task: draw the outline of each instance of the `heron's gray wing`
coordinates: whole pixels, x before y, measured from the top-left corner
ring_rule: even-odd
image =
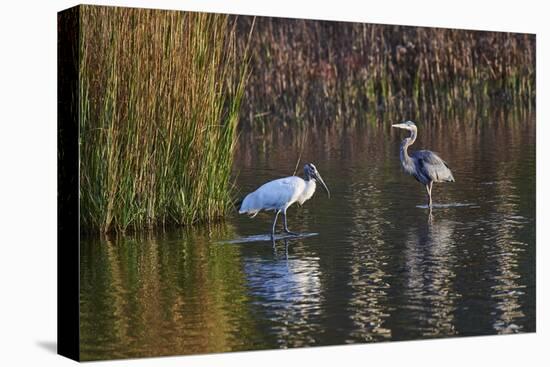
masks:
[[[436,182],[449,181],[454,181],[454,178],[450,169],[447,163],[435,153],[431,151],[427,150],[421,150],[413,153],[413,157],[417,162],[417,166],[420,174],[428,179],[428,180]]]

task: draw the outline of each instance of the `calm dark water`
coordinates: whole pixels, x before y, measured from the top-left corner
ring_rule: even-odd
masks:
[[[292,174],[301,153],[300,176],[304,162],[314,162],[331,190],[330,201],[321,189],[302,207],[295,205],[289,211],[289,227],[296,232],[318,232],[319,236],[289,241],[228,244],[218,242],[269,232],[273,214],[261,214],[253,219],[234,215],[224,223],[200,228],[172,230],[162,234],[83,240],[81,250],[81,351],[83,359],[98,359],[296,347],[456,336],[535,332],[535,115],[501,113],[472,115],[464,119],[419,121],[419,137],[413,149],[427,148],[439,152],[452,168],[457,183],[434,185],[434,218],[429,222],[424,187],[400,171],[398,148],[406,132],[389,128],[394,121],[367,122],[300,133],[288,130],[263,134],[242,133],[235,165],[238,188],[245,194],[268,180]]]

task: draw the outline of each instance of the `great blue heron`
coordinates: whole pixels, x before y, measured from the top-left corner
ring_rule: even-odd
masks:
[[[297,202],[301,205],[306,201],[312,197],[316,189],[316,182],[321,183],[330,198],[330,192],[316,168],[312,163],[308,163],[304,167],[305,180],[296,176],[292,176],[271,181],[263,185],[253,192],[247,195],[242,202],[239,211],[240,214],[248,213],[252,217],[256,216],[261,210],[272,210],[276,211],[271,234],[272,238],[274,238],[278,215],[282,212],[284,220],[284,229],[286,233],[297,235],[288,229],[286,211],[293,203]]]
[[[392,127],[411,131],[411,135],[402,141],[400,149],[400,158],[403,169],[406,173],[416,178],[416,180],[425,185],[429,198],[429,207],[431,212],[432,206],[432,188],[433,182],[455,182],[454,177],[446,162],[435,153],[428,150],[421,150],[412,152],[409,156],[407,148],[415,142],[417,135],[417,127],[413,121],[408,121],[398,124],[393,124]]]

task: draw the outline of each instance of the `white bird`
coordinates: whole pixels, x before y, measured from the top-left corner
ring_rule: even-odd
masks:
[[[304,171],[305,179],[296,176],[292,176],[274,180],[266,183],[253,192],[247,195],[242,202],[239,212],[241,214],[248,214],[253,218],[262,210],[272,210],[276,211],[271,234],[272,238],[274,238],[278,215],[282,212],[284,220],[284,232],[294,235],[296,234],[288,230],[286,212],[289,207],[296,202],[301,205],[312,197],[316,189],[316,182],[321,183],[330,198],[330,192],[316,168],[311,162],[304,166]]]

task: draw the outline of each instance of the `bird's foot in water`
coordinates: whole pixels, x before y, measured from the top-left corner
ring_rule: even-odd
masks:
[[[280,236],[279,238],[282,237],[284,237],[284,234],[288,235],[292,236],[296,236],[296,237],[300,236],[300,233],[296,233],[285,229],[284,233],[285,234],[270,233],[269,235],[272,241],[274,241],[278,239],[277,237]]]

